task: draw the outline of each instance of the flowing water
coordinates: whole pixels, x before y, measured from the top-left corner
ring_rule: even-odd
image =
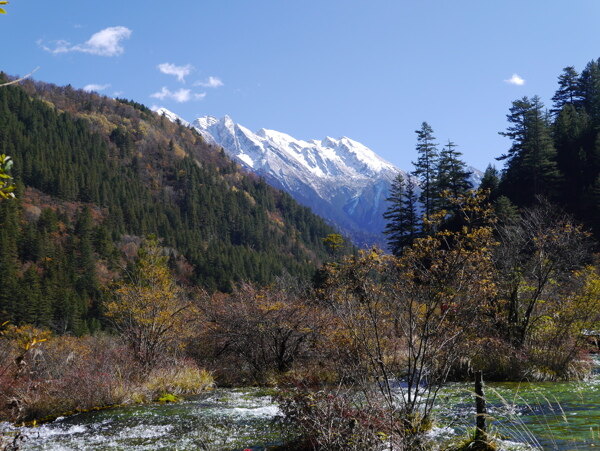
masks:
[[[492,431],[515,442],[527,443],[539,449],[573,450],[589,450],[600,449],[600,379],[594,378],[586,382],[500,383],[487,384],[485,393],[488,405],[488,413],[492,418]],[[438,417],[444,419],[446,424],[459,433],[474,424],[474,399],[472,390],[462,384],[453,384],[440,395]]]
[[[250,448],[260,450],[271,447],[285,439],[285,431],[276,420],[279,411],[267,394],[256,389],[238,390],[215,390],[180,403],[124,407],[79,414],[66,418],[62,418],[35,428],[17,428],[24,433],[23,450],[231,450]]]
[[[280,412],[267,393],[256,389],[216,390],[181,403],[118,408],[76,415],[68,418],[62,418],[36,428],[22,428],[25,439],[22,446],[24,450],[119,450],[240,450],[244,449],[263,450],[285,443],[291,435],[276,421]],[[597,376],[586,382],[554,383],[495,383],[486,385],[489,413],[495,420],[492,426],[494,431],[507,439],[504,444],[505,449],[524,449],[514,443],[527,443],[541,449],[577,450],[582,449],[593,450],[600,447],[600,377]],[[474,422],[474,402],[470,387],[464,384],[451,384],[440,394],[437,413],[438,426],[432,433],[432,438],[441,444],[461,436]]]

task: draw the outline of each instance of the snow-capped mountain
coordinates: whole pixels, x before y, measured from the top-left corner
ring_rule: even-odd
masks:
[[[165,108],[159,107],[161,108],[154,108],[153,111],[160,115],[165,117],[171,121],[171,122],[175,122],[180,121],[181,124],[187,127],[191,124],[180,117],[176,114],[170,111]]]
[[[381,233],[384,224],[382,215],[386,208],[385,200],[391,183],[399,170],[362,144],[345,137],[335,139],[328,137],[322,140],[303,141],[277,131],[264,129],[254,132],[236,123],[227,116],[221,119],[207,116],[195,120],[192,124],[207,139],[221,146],[234,158],[248,168],[265,178],[269,183],[287,191],[297,200],[338,226],[353,237],[358,244],[382,243]]]
[[[406,173],[380,157],[368,147],[347,137],[336,139],[328,137],[322,140],[303,141],[281,132],[265,129],[254,132],[236,123],[228,115],[220,119],[208,116],[195,119],[191,125],[209,142],[222,147],[233,158],[250,170],[265,178],[269,183],[290,193],[295,199],[340,228],[343,233],[351,236],[357,245],[384,244],[383,229],[385,225],[383,214],[387,207],[386,201],[391,183],[399,172],[408,177]],[[185,121],[166,109],[162,108],[155,111],[173,121],[179,120],[186,125]]]

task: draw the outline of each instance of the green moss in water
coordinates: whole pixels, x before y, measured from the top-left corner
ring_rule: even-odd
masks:
[[[176,396],[172,394],[166,393],[165,393],[158,398],[157,401],[161,403],[166,403],[177,402],[181,400]]]

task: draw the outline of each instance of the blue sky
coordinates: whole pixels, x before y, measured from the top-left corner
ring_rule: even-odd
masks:
[[[102,94],[129,98],[145,104],[165,106],[188,120],[207,114],[220,117],[226,114],[251,129],[270,128],[304,139],[347,136],[362,142],[393,163],[407,169],[415,158],[415,131],[425,119],[432,125],[440,142],[451,139],[458,144],[468,163],[482,169],[508,148],[508,141],[496,133],[506,127],[505,116],[513,99],[539,94],[548,105],[562,67],[573,64],[580,71],[588,60],[600,57],[599,0],[493,0],[299,0],[198,0],[162,2],[152,0],[56,1],[11,0],[5,16],[0,16],[0,38],[4,50],[0,57],[0,69],[10,74],[23,74],[40,65],[34,78],[62,85],[67,83],[79,88],[95,84]],[[516,73],[524,83],[508,83]]]

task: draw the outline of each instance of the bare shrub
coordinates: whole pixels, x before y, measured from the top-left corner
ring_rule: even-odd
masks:
[[[32,352],[27,354],[22,363],[22,371],[13,374],[10,380],[5,381],[8,385],[5,392],[5,405],[7,409],[7,416],[18,421],[25,421],[75,411],[85,410],[98,406],[103,406],[121,403],[124,399],[117,394],[125,392],[123,385],[131,385],[138,376],[139,366],[132,360],[125,344],[112,337],[91,337],[79,338],[64,336],[53,338],[41,344]]]
[[[496,328],[500,336],[510,343],[515,352],[525,357],[503,377],[538,379],[566,379],[585,373],[585,366],[579,365],[585,338],[581,332],[591,327],[600,319],[600,295],[597,272],[591,265],[589,234],[566,215],[544,201],[539,205],[524,211],[521,218],[504,225],[498,229],[500,240],[495,256],[499,293],[495,303],[498,314]]]
[[[196,348],[192,350],[196,355],[204,353],[201,358],[209,358],[216,362],[216,373],[218,378],[223,381],[264,383],[269,381],[270,377],[289,371],[294,367],[306,365],[314,354],[324,320],[321,312],[302,291],[289,286],[274,286],[263,288],[258,288],[248,283],[243,283],[237,287],[231,295],[218,294],[204,299],[201,307],[204,317],[203,331],[197,342],[209,344],[202,349]]]

